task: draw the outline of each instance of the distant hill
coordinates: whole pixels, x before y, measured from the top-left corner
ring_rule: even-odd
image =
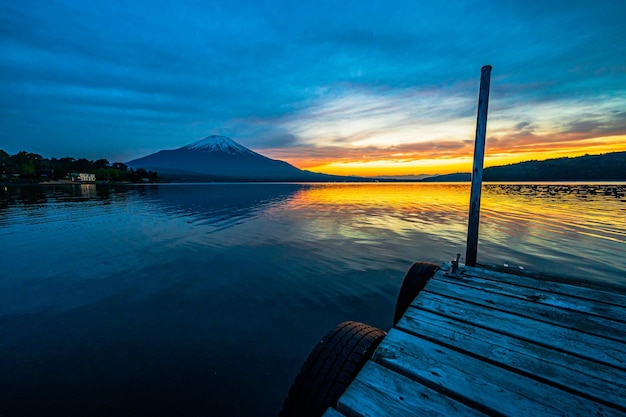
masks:
[[[599,155],[588,155],[572,158],[567,157],[540,161],[530,161],[502,166],[486,168],[483,175],[484,181],[610,181],[626,180],[626,152],[616,152]]]
[[[501,166],[485,168],[483,174],[483,181],[499,182],[544,181],[626,181],[626,152],[617,152],[599,155],[588,155],[572,158],[566,157],[539,161],[535,160]],[[471,173],[456,173],[454,174],[440,175],[426,178],[421,181],[430,182],[470,181]]]
[[[421,181],[426,182],[466,182],[470,181],[471,177],[471,173],[453,173],[451,174],[439,175],[431,177],[425,178]]]
[[[431,176],[427,174],[420,174],[418,175],[382,175],[371,177],[381,181],[388,181],[392,182],[401,181],[407,181],[411,182],[420,181]]]
[[[227,137],[214,135],[174,150],[163,150],[147,156],[127,162],[126,165],[135,169],[139,168],[158,171],[161,180],[198,182],[203,181],[337,181],[364,181],[364,178],[328,175],[301,170],[283,161],[270,159],[247,148]]]

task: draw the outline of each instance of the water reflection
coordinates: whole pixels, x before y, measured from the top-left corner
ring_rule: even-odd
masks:
[[[620,183],[608,184],[559,183],[525,184],[527,183],[511,184],[503,183],[505,184],[486,184],[484,187],[493,193],[511,195],[530,196],[534,198],[556,198],[561,199],[565,196],[575,196],[585,200],[588,196],[605,196],[617,198],[623,200],[626,190],[626,185]]]
[[[189,184],[150,186],[141,189],[142,195],[150,205],[167,214],[176,217],[183,217],[196,226],[210,226],[214,231],[234,226],[241,223],[274,205],[290,199],[293,195],[309,186],[300,184],[217,184]]]
[[[483,213],[487,224],[502,222],[515,225],[512,235],[519,236],[534,231],[539,231],[553,233],[558,237],[562,235],[579,235],[626,244],[626,219],[620,215],[626,208],[626,201],[623,197],[626,186],[620,184],[614,185],[592,185],[576,184],[572,185],[552,184],[534,185],[530,184],[518,185],[496,184],[486,186],[483,201]],[[496,240],[499,233],[487,229],[484,233],[492,233],[485,238]]]
[[[483,188],[479,248],[479,263],[512,264],[539,271],[596,279],[607,279],[616,283],[626,267],[626,262],[618,254],[624,252],[626,240],[626,200],[624,196],[626,185],[622,184],[486,184]],[[463,254],[465,250],[469,188],[467,184],[323,184],[299,192],[288,204],[292,213],[302,213],[307,220],[300,225],[302,230],[318,239],[343,239],[354,244],[376,244],[382,240],[390,242],[405,239],[406,243],[416,247],[416,252],[444,259],[449,253],[434,254],[419,244],[423,242],[443,241]]]
[[[333,246],[332,242],[344,242],[343,259],[351,265],[357,264],[363,256],[373,258],[394,256],[412,261],[428,253],[431,261],[447,260],[451,253],[464,253],[469,195],[469,184],[364,183],[360,184],[198,184],[115,187],[90,184],[40,187],[3,187],[0,191],[0,223],[20,222],[23,217],[45,221],[51,207],[55,209],[53,219],[67,218],[69,212],[49,203],[75,204],[86,203],[107,206],[114,202],[137,201],[143,211],[166,216],[167,220],[147,222],[142,228],[145,240],[171,247],[195,245],[237,245],[244,241],[297,242],[321,253]],[[616,270],[624,269],[624,262],[616,254],[623,251],[626,240],[626,184],[486,184],[483,189],[479,249],[479,262],[500,264],[511,263],[555,273],[563,262],[576,268],[570,273],[587,275],[598,264],[602,270],[599,276],[614,275]],[[180,220],[194,227],[188,230],[177,225]],[[439,253],[432,250],[432,241],[440,242]],[[388,248],[382,254],[379,248],[383,240]],[[119,213],[120,218],[127,218],[133,213]],[[210,236],[221,231],[229,231],[218,236]],[[112,228],[111,224],[102,223],[102,227]],[[413,255],[407,254],[411,247]]]
[[[291,228],[293,233],[309,240],[334,238],[361,243],[375,242],[383,238],[411,238],[416,234],[427,235],[463,247],[465,239],[469,193],[469,184],[363,183],[359,184],[200,184],[117,187],[90,184],[38,187],[3,187],[0,191],[0,222],[7,222],[9,207],[21,207],[27,209],[15,211],[13,215],[40,216],[49,202],[68,203],[90,202],[107,205],[112,202],[139,198],[146,210],[154,210],[171,217],[183,219],[206,232],[213,232],[234,227],[261,215],[273,217],[276,222],[269,224],[256,224],[257,233],[271,234],[267,227],[278,228],[287,233],[283,226]],[[613,244],[623,245],[626,241],[625,184],[485,184],[482,199],[480,241],[484,244],[509,248],[513,252],[526,250],[533,255],[541,255],[545,248],[569,250],[575,241],[586,250]]]
[[[5,209],[13,205],[19,204],[30,205],[44,204],[47,200],[48,194],[41,191],[40,187],[32,186],[17,187],[11,186],[4,186],[0,188],[0,208]]]
[[[379,240],[383,237],[407,237],[414,232],[437,235],[444,239],[459,240],[464,232],[464,223],[467,215],[468,189],[466,184],[365,183],[361,184],[321,184],[302,191],[289,201],[289,209],[295,211],[315,211],[316,215],[310,215],[310,223],[303,225],[312,233],[328,236],[336,235],[363,242],[367,240]]]
[[[0,415],[83,415],[165,415],[276,415],[296,372],[318,337],[341,320],[357,320],[388,329],[401,280],[413,260],[441,262],[464,250],[469,194],[469,184],[191,184],[183,185],[100,186],[91,187],[69,186],[0,188],[0,246],[4,258],[0,272],[0,402]],[[623,185],[562,185],[488,184],[484,186],[478,262],[518,265],[537,270],[624,284],[626,217]],[[244,391],[249,401],[240,401]]]
[[[546,230],[557,235],[573,233],[625,244],[626,226],[626,217],[618,215],[626,210],[624,195],[626,184],[486,184],[483,189],[481,216],[481,239],[499,241],[502,236],[502,230],[493,230],[490,225],[507,224],[513,237],[521,238],[533,230]],[[315,210],[321,213],[331,213],[333,218],[344,219],[346,224],[365,226],[391,230],[400,234],[410,230],[418,230],[422,232],[451,234],[459,238],[458,231],[465,232],[469,197],[469,184],[323,184],[301,191],[288,202],[291,210]]]
[[[97,194],[96,189],[96,185],[94,184],[80,184],[79,186],[79,190],[80,194],[82,197],[91,198],[96,197]]]
[[[133,191],[135,188],[131,186],[116,185],[118,186],[89,184],[63,184],[59,185],[44,185],[14,186],[5,186],[0,189],[0,208],[7,208],[13,206],[24,206],[41,205],[47,203],[50,199],[61,202],[82,202],[95,199],[104,200],[111,198],[116,198]]]

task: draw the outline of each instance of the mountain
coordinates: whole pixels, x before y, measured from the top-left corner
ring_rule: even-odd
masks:
[[[621,181],[626,180],[626,152],[616,152],[607,154],[593,155],[587,155],[571,158],[567,157],[537,161],[530,161],[502,166],[486,168],[483,175],[484,181]]]
[[[414,182],[423,180],[423,179],[431,177],[429,174],[421,174],[417,175],[382,175],[371,177],[382,181],[389,181],[393,182],[400,181]]]
[[[568,157],[558,158],[541,161],[535,160],[500,166],[485,168],[483,174],[483,181],[498,182],[533,181],[626,181],[626,152],[615,152],[606,154],[594,155],[586,155],[572,158]],[[428,182],[463,181],[470,181],[471,173],[457,173],[430,177],[422,180]]]
[[[126,165],[134,169],[141,168],[148,170],[157,171],[161,179],[172,181],[349,181],[364,180],[360,178],[335,176],[301,170],[283,161],[271,159],[253,151],[224,136],[213,135],[174,150],[162,150],[153,154],[127,162]]]
[[[301,170],[283,161],[271,159],[253,151],[224,136],[209,136],[201,140],[174,150],[163,150],[147,156],[127,162],[126,165],[135,169],[142,168],[151,171],[156,171],[164,181],[283,181],[287,182],[318,181],[387,181],[402,180],[382,177],[376,178],[348,177],[322,174]],[[483,176],[484,181],[581,181],[606,180],[621,181],[626,180],[626,151],[599,155],[589,155],[573,158],[560,158],[541,161],[529,161],[503,166],[485,168]],[[470,173],[456,173],[425,178],[421,181],[470,181]]]
[[[421,181],[426,182],[467,182],[471,180],[471,173],[453,173],[449,174],[438,175],[422,179]]]

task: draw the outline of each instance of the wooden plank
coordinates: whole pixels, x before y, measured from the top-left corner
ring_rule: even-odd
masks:
[[[545,291],[577,297],[620,306],[626,306],[626,292],[622,291],[604,291],[599,289],[564,283],[535,278],[527,276],[509,274],[477,267],[473,268],[461,267],[460,276],[465,277],[475,277],[493,280],[510,284],[532,288],[539,288]],[[436,275],[443,275],[445,271],[439,270]]]
[[[507,295],[523,299],[528,299],[540,304],[576,311],[582,312],[624,323],[626,323],[626,305],[620,306],[605,303],[600,301],[580,298],[568,295],[546,291],[540,288],[533,288],[481,278],[475,276],[448,277],[442,274],[437,276],[436,281],[446,282],[469,286],[488,292]]]
[[[459,401],[492,415],[531,416],[557,415],[562,416],[578,415],[585,416],[599,415],[606,416],[624,416],[623,412],[562,390],[552,386],[510,371],[428,340],[405,333],[397,329],[392,329],[375,352],[373,360],[393,370],[447,395]]]
[[[424,290],[430,292],[507,312],[568,328],[611,339],[621,342],[626,339],[626,323],[612,320],[581,312],[542,304],[535,302],[535,297],[525,298],[513,297],[504,294],[490,292],[447,280],[437,278],[430,280]],[[535,294],[536,298],[542,294]]]
[[[473,409],[419,383],[392,371],[376,363],[369,361],[339,400],[337,408],[347,415],[352,416],[434,416],[484,416],[485,414]]]
[[[541,322],[517,315],[455,299],[453,299],[426,291],[422,291],[412,304],[413,307],[449,317],[504,334],[539,344],[585,358],[617,367],[623,370],[626,369],[626,344],[618,341],[602,338],[565,328],[552,324]]]
[[[626,412],[626,372],[618,369],[577,357],[479,327],[467,324],[460,321],[410,307],[395,327],[404,331],[419,335],[445,345],[471,354],[512,370],[522,373],[531,378],[547,381],[563,390],[570,390]]]
[[[330,408],[326,410],[326,412],[321,416],[324,417],[347,417],[343,414],[342,414],[338,411],[332,408]]]

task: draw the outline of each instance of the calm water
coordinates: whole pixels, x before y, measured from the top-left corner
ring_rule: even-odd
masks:
[[[337,323],[350,319],[389,329],[400,283],[413,261],[447,262],[458,252],[464,254],[469,184],[211,184],[125,187],[75,186],[0,188],[0,416],[144,416],[213,416],[276,415],[297,370],[316,341]],[[622,185],[485,185],[478,261],[626,285],[626,186]]]

